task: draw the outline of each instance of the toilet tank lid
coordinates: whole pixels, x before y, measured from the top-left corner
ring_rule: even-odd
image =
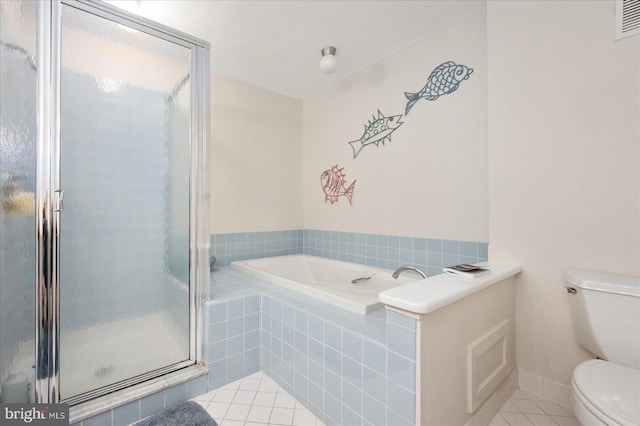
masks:
[[[578,270],[569,270],[565,276],[565,280],[575,286],[584,289],[607,292],[637,297],[640,297],[640,277],[588,271]]]

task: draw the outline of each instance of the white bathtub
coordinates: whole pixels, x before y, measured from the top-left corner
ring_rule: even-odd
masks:
[[[290,255],[242,261],[232,262],[232,267],[272,283],[360,314],[365,315],[382,308],[384,305],[378,301],[378,293],[385,290],[420,279],[420,277],[408,274],[401,276],[396,280],[391,277],[392,271],[307,255]],[[351,280],[364,276],[371,276],[370,280],[364,280],[352,285]]]

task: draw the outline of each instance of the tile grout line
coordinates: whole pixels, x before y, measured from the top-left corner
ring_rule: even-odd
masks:
[[[565,424],[572,424],[578,426],[576,419],[566,408],[557,403],[532,396],[518,388],[501,409],[492,421],[491,425],[499,425],[522,426],[521,421],[525,419],[529,423],[534,426],[550,425],[551,424],[561,426]],[[515,401],[526,401],[538,409],[541,413],[527,413],[516,404]],[[549,407],[555,407],[556,414],[548,414]],[[556,420],[561,418],[567,420],[561,423]],[[508,422],[510,417],[515,423]],[[508,405],[510,411],[504,410]],[[543,409],[547,404],[547,410]],[[542,421],[545,423],[538,423]]]
[[[311,416],[316,422],[320,421],[309,410],[284,389],[281,387],[267,375],[260,370],[258,378],[252,375],[238,380],[230,384],[221,387],[208,397],[210,401],[208,405],[217,401],[213,401],[220,390],[235,390],[234,394],[225,413],[219,421],[224,426],[225,422],[262,424],[266,425],[279,423],[271,423],[274,408],[290,411],[291,418],[284,426],[293,425],[296,418],[297,411],[300,416]],[[257,396],[258,392],[270,393],[277,394],[271,406],[263,406],[255,405],[255,399]],[[248,407],[247,412],[243,420],[229,419],[228,414],[232,405],[240,405]],[[257,419],[262,421],[249,420],[249,415],[253,407],[257,407],[264,408],[269,410],[269,420]],[[241,403],[233,403],[239,391],[243,391],[254,392],[253,403],[249,404]],[[260,391],[262,382],[273,382],[274,392]],[[285,406],[276,407],[276,402],[279,394],[284,395],[291,402],[279,402]],[[259,384],[252,384],[249,389],[242,389],[243,384],[250,381],[257,381]],[[201,399],[192,398],[201,404],[205,402]]]

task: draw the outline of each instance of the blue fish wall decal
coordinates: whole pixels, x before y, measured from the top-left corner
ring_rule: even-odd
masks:
[[[367,145],[373,144],[377,147],[381,141],[384,146],[385,141],[391,142],[391,134],[400,127],[403,123],[401,120],[403,114],[392,116],[384,116],[378,109],[378,117],[374,115],[370,121],[364,125],[364,131],[362,136],[357,140],[348,142],[353,150],[353,158],[355,159],[359,152]]]
[[[405,111],[405,117],[417,101],[423,98],[430,101],[434,101],[443,95],[450,94],[456,91],[462,81],[467,80],[474,70],[464,65],[457,64],[451,60],[440,65],[433,70],[429,76],[426,84],[419,92],[415,93],[405,92],[405,96],[409,101],[406,106]]]

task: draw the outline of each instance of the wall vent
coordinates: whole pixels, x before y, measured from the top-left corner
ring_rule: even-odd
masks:
[[[631,36],[640,34],[640,0],[616,0],[616,40]]]

